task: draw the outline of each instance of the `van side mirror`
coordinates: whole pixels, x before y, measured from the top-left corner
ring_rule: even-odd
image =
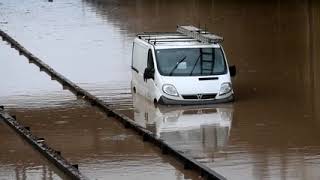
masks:
[[[229,67],[230,76],[232,77],[236,76],[236,66],[234,65],[230,66]]]
[[[154,69],[148,68],[146,68],[144,72],[144,76],[143,74],[144,78],[145,82],[147,79],[154,79],[154,71],[155,73]]]

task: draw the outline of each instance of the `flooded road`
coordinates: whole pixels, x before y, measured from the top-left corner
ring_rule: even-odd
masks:
[[[87,105],[79,100],[77,102],[71,102],[72,106],[66,106],[36,109],[12,109],[11,112],[17,115],[17,119],[22,119],[25,125],[32,127],[32,132],[42,137],[46,137],[46,142],[52,147],[62,152],[62,154],[68,161],[78,164],[81,172],[91,179],[160,179],[197,179],[198,175],[196,173],[184,170],[182,165],[176,162],[171,158],[163,156],[159,150],[148,143],[144,143],[140,137],[134,132],[126,129],[119,123],[112,119],[106,117],[106,115],[98,110]]]
[[[56,70],[81,86],[127,114],[166,141],[229,179],[282,179],[319,179],[320,147],[320,94],[319,50],[320,46],[320,4],[315,1],[288,2],[277,0],[265,2],[257,1],[246,1],[241,3],[234,1],[189,0],[185,1],[141,0],[132,1],[118,0],[70,0],[49,2],[32,0],[28,1],[8,0],[0,0],[0,28],[6,31]],[[140,141],[116,125],[110,126],[96,110],[86,110],[68,91],[62,91],[59,85],[37,69],[1,42],[0,47],[0,64],[2,68],[0,75],[7,78],[1,80],[0,103],[9,107],[39,133],[47,137],[52,145],[66,152],[69,158],[79,163],[83,171],[93,177],[100,178],[104,176],[132,179],[124,176],[118,176],[102,169],[112,168],[112,172],[142,172],[136,179],[145,175],[142,171],[135,169],[137,164],[144,166],[148,161],[159,161],[159,155]],[[131,70],[130,63],[132,41],[136,33],[146,31],[175,31],[176,24],[192,24],[201,26],[224,37],[224,46],[229,62],[237,66],[238,73],[234,81],[234,85],[237,101],[230,105],[218,105],[206,107],[154,107],[138,95],[132,97],[130,89]],[[178,166],[172,165],[172,161],[161,158],[164,163],[154,165],[160,169],[157,173],[159,178],[178,179],[175,173]],[[58,134],[62,133],[69,137],[87,138],[82,144],[66,146],[72,139],[65,140]],[[124,142],[137,145],[130,152],[121,152],[129,145]],[[93,124],[86,121],[86,115],[97,121]],[[112,150],[109,143],[116,144],[116,150]],[[123,154],[128,155],[131,159],[124,160]],[[45,123],[40,123],[37,119],[45,119]],[[55,127],[63,125],[61,132]],[[105,128],[114,135],[106,134]],[[113,153],[120,151],[119,157]],[[101,166],[97,166],[98,162],[103,162]],[[47,132],[43,127],[49,128]]]
[[[27,143],[23,140],[9,127],[1,119],[0,124],[0,129],[1,135],[0,139],[1,141],[0,149],[1,153],[0,160],[0,179],[29,179],[42,179],[46,180],[61,179],[67,179],[67,176],[66,176],[54,167]]]

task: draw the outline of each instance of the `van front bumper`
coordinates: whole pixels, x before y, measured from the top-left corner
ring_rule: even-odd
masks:
[[[229,97],[221,99],[202,100],[178,100],[170,99],[162,95],[158,101],[159,104],[170,105],[202,105],[213,104],[224,103],[233,102],[234,100],[235,99],[233,94],[229,96]]]

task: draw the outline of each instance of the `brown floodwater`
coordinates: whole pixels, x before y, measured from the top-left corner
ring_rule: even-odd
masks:
[[[320,179],[320,154],[320,94],[320,53],[320,3],[314,0],[288,1],[274,0],[270,1],[200,0],[131,0],[57,0],[50,3],[46,1],[37,1],[1,0],[0,5],[0,28],[6,31],[56,70],[115,107],[121,110],[161,138],[229,179]],[[61,86],[29,64],[1,41],[0,46],[0,73],[1,77],[0,103],[8,106],[12,109],[39,133],[46,137],[54,147],[63,149],[73,161],[79,162],[85,173],[98,178],[104,176],[130,179],[143,177],[144,171],[135,167],[141,165],[150,171],[149,167],[159,167],[159,172],[152,168],[161,177],[171,178],[190,177],[171,161],[162,157],[153,149],[117,125],[110,122],[96,110],[87,110],[66,91],[61,91]],[[224,37],[223,45],[229,62],[237,66],[238,72],[233,82],[237,100],[234,104],[199,107],[154,107],[142,97],[131,95],[130,88],[131,71],[130,62],[132,41],[136,33],[146,31],[175,31],[176,24],[190,24],[199,25]],[[160,165],[146,166],[147,162],[155,162],[157,158],[164,162]],[[137,175],[131,178],[127,176],[119,176],[119,171]],[[112,136],[123,135],[124,142],[118,142],[118,137]],[[131,152],[126,152],[128,146],[136,145]],[[66,134],[70,139],[61,138],[59,133]],[[116,143],[117,150],[111,149],[112,143]],[[68,125],[54,124],[56,122],[64,123],[73,122]],[[105,134],[105,128],[114,135]],[[179,172],[179,177],[173,176],[174,172]],[[113,153],[119,151],[119,158]],[[65,127],[60,131],[56,126]],[[91,117],[91,122],[83,116]],[[128,160],[123,154],[133,158]],[[166,173],[165,168],[171,169]],[[79,138],[85,140],[80,143]]]
[[[173,159],[162,155],[160,150],[148,143],[144,143],[140,137],[135,132],[125,129],[122,124],[113,119],[108,117],[97,109],[89,106],[80,100],[74,100],[75,102],[70,102],[71,106],[59,106],[47,108],[32,109],[11,109],[10,112],[16,114],[17,118],[23,120],[23,124],[31,127],[33,133],[40,137],[45,137],[47,143],[52,147],[62,152],[62,154],[68,161],[79,165],[79,170],[85,175],[91,179],[187,179],[197,179],[198,175],[191,171],[184,170],[182,165],[178,163]]]
[[[67,179],[67,176],[66,176],[54,167],[34,149],[17,135],[15,133],[4,121],[0,120],[0,130],[1,134],[0,139],[1,144],[0,147],[0,180],[15,179],[41,179],[46,180],[63,179]]]

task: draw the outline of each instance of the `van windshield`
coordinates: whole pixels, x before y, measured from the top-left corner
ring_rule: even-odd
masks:
[[[199,76],[212,75],[225,74],[227,69],[226,70],[226,65],[223,53],[221,48],[177,48],[175,49],[160,49],[156,50],[156,56],[157,66],[160,74],[166,76]]]

